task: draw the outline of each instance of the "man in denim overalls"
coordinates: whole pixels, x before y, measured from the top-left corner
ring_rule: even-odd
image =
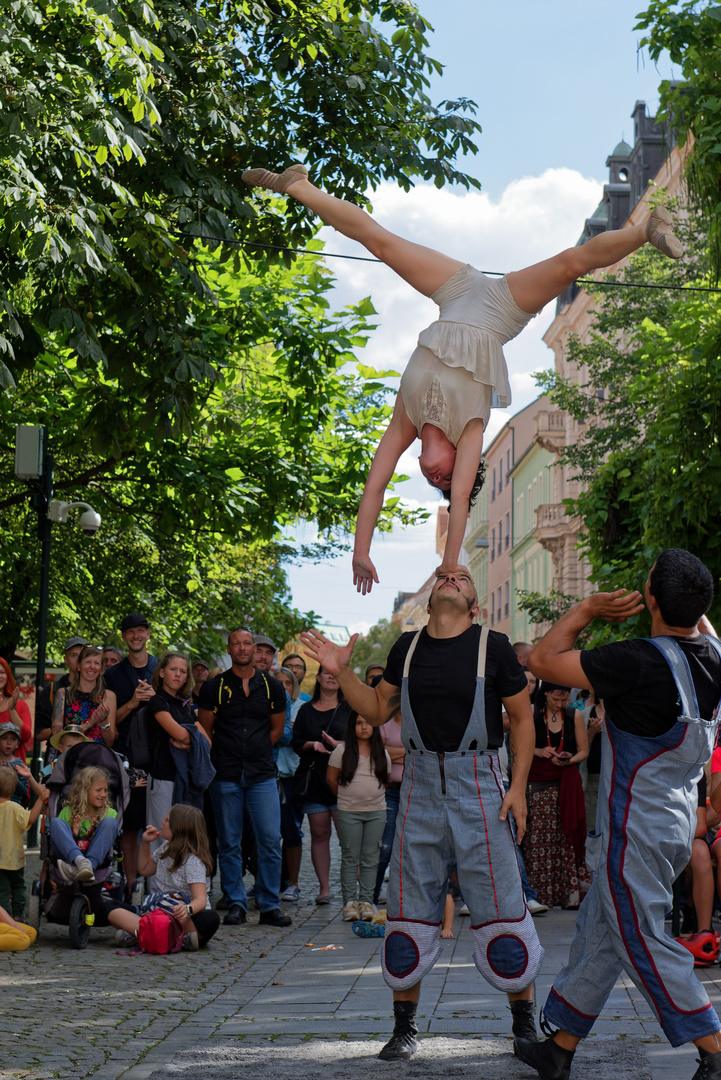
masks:
[[[558,974],[543,1010],[543,1025],[557,1030],[544,1042],[516,1039],[514,1052],[546,1080],[567,1080],[576,1044],[589,1033],[618,977],[625,971],[649,1003],[673,1047],[693,1040],[701,1054],[694,1080],[721,1079],[721,1024],[703,986],[693,973],[693,956],[665,932],[664,917],[672,905],[672,883],[689,861],[696,822],[696,786],[714,746],[721,698],[721,645],[705,615],[714,594],[710,571],[694,556],[680,548],[662,551],[645,584],[645,598],[651,617],[651,638],[625,641],[584,652],[572,649],[578,635],[595,617],[622,622],[644,608],[639,593],[599,593],[579,603],[555,625],[532,652],[528,666],[540,677],[594,690],[604,701],[606,715],[595,831],[589,834],[586,859],[594,873],[593,884],[580,908],[568,965]]]
[[[341,650],[312,630],[302,637],[311,654],[337,677],[348,702],[373,725],[382,724],[401,704],[401,737],[407,752],[390,871],[383,962],[384,979],[394,992],[395,1033],[378,1056],[386,1060],[408,1060],[416,1049],[415,1015],[421,980],[434,964],[440,951],[440,931],[449,876],[456,868],[463,897],[470,910],[476,965],[490,984],[509,995],[515,1035],[536,1039],[531,988],[544,955],[525,901],[508,812],[513,811],[521,839],[526,825],[525,784],[536,741],[525,677],[507,638],[473,624],[479,610],[475,588],[465,569],[438,578],[429,598],[429,624],[422,632],[402,635],[392,648],[383,677],[376,688],[365,687],[349,668],[354,640]],[[506,796],[496,750],[502,739],[501,701],[510,720],[512,784]]]

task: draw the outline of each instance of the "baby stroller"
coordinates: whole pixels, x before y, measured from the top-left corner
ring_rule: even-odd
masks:
[[[43,879],[33,882],[29,906],[29,923],[39,932],[42,915],[48,922],[68,926],[70,945],[76,949],[84,949],[87,943],[91,924],[108,925],[104,913],[103,894],[122,902],[125,886],[119,840],[122,830],[123,813],[130,796],[128,777],[121,757],[102,743],[89,742],[72,746],[57,759],[52,773],[45,782],[50,791],[46,814],[49,821],[57,817],[67,800],[75,776],[81,769],[91,766],[103,768],[109,775],[109,797],[117,814],[118,834],[114,848],[103,863],[96,868],[94,882],[68,882],[61,876],[47,830],[42,835],[41,850],[47,871]]]

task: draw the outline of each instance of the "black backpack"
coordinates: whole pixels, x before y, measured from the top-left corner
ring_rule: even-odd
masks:
[[[146,771],[150,769],[153,763],[153,758],[148,735],[148,726],[146,720],[146,706],[142,706],[135,711],[130,722],[129,747],[133,766],[137,769]]]

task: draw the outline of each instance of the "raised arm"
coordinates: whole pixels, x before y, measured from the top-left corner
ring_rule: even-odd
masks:
[[[357,517],[353,561],[353,582],[363,595],[370,592],[374,581],[378,583],[377,573],[369,555],[372,538],[382,507],[385,491],[395,471],[401,455],[412,443],[417,436],[415,429],[408,417],[399,392],[396,399],[393,415],[376,451],[364,489]]]
[[[469,501],[478,472],[483,446],[484,430],[483,421],[478,418],[469,422],[464,429],[458,444],[456,458],[452,476],[448,531],[442,565],[435,571],[438,576],[458,569],[460,553],[469,514]]]
[[[354,634],[347,646],[342,647],[335,645],[316,630],[302,632],[301,638],[306,654],[318,662],[323,668],[324,672],[331,674],[337,679],[350,706],[367,720],[372,726],[379,726],[388,721],[398,708],[400,700],[400,690],[382,678],[375,687],[369,687],[359,679],[350,666],[353,649],[359,635]]]
[[[629,593],[624,589],[609,593],[600,592],[588,597],[570,609],[544,636],[534,648],[528,658],[528,668],[540,678],[554,681],[561,685],[593,689],[581,665],[581,650],[573,650],[576,640],[581,632],[597,617],[612,622],[623,622],[640,612],[644,606],[640,592],[636,591]]]

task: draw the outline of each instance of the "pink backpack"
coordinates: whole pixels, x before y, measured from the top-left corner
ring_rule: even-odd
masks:
[[[139,947],[145,952],[152,954],[167,954],[181,951],[184,934],[183,926],[174,915],[160,908],[156,908],[141,916],[137,933]]]

